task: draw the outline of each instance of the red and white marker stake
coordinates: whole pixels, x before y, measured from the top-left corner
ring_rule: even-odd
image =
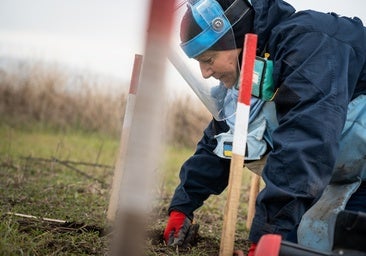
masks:
[[[120,189],[122,174],[124,167],[124,162],[126,155],[127,145],[129,137],[135,103],[136,94],[140,76],[143,56],[135,53],[135,57],[130,84],[129,92],[126,101],[125,112],[122,129],[119,150],[116,161],[114,174],[109,205],[107,213],[107,219],[110,221],[114,221],[116,213],[118,202],[118,194]]]
[[[233,144],[233,153],[240,155],[245,156],[246,144],[248,131],[250,104],[252,87],[254,64],[256,56],[257,39],[257,35],[253,34],[247,34],[245,38],[242,67],[241,71],[240,80],[239,94],[236,115],[234,135]]]
[[[232,256],[234,251],[235,229],[239,204],[240,194],[242,179],[244,159],[245,154],[249,119],[250,103],[252,87],[253,73],[257,44],[257,35],[253,34],[246,34],[243,51],[243,59],[240,77],[240,84],[238,101],[236,115],[232,154],[229,179],[228,188],[227,200],[225,208],[224,219],[220,248],[220,256]]]

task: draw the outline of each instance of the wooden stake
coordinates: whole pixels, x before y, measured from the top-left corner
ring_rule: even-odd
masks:
[[[220,256],[232,256],[234,251],[235,229],[237,218],[240,195],[240,192],[242,180],[243,168],[244,156],[237,154],[233,153],[231,161],[230,169],[229,182],[226,205],[225,207],[224,220],[223,224],[221,240],[220,249]]]
[[[125,113],[123,123],[120,141],[119,150],[116,161],[114,174],[109,205],[107,213],[107,219],[112,222],[114,221],[116,213],[118,202],[118,195],[120,188],[125,157],[126,157],[127,146],[130,133],[131,124],[135,105],[135,99],[141,70],[142,62],[142,55],[136,54],[135,56],[133,68],[130,85],[129,92],[126,101]]]
[[[235,228],[237,220],[237,214],[239,205],[240,193],[242,179],[244,159],[246,145],[249,115],[254,64],[256,53],[257,35],[253,34],[246,34],[243,50],[243,59],[240,77],[240,84],[238,102],[236,114],[235,127],[234,133],[233,146],[228,187],[227,201],[225,207],[224,220],[220,248],[220,256],[232,256],[234,251]]]
[[[248,210],[247,217],[246,226],[249,230],[250,229],[255,212],[255,205],[256,199],[260,189],[260,181],[261,177],[255,173],[252,172],[251,174],[250,193],[249,193]]]

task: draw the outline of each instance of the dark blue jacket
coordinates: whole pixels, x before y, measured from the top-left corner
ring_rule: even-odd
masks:
[[[267,51],[274,62],[274,81],[278,90],[274,100],[275,101],[279,126],[272,135],[273,149],[269,154],[262,175],[266,185],[257,198],[256,213],[249,238],[256,243],[262,235],[268,233],[278,233],[283,235],[285,239],[295,231],[303,214],[319,197],[330,180],[339,149],[338,143],[345,121],[348,103],[360,94],[366,94],[366,31],[361,21],[356,18],[352,19],[336,15],[309,11],[296,12],[292,6],[281,0],[251,0],[255,12],[254,29],[258,37],[259,52]],[[221,122],[213,121],[206,129],[194,155],[183,164],[180,174],[181,182],[175,192],[169,209],[180,210],[192,218],[194,210],[201,206],[210,194],[220,194],[228,184],[229,161],[217,157],[212,152],[216,144],[213,135],[229,129]]]

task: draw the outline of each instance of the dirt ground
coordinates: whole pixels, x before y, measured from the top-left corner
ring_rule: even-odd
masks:
[[[150,256],[154,255],[163,256],[173,255],[210,256],[219,256],[221,233],[221,228],[222,220],[217,221],[210,215],[204,216],[206,215],[201,216],[198,224],[199,228],[197,235],[191,245],[186,248],[175,248],[166,246],[163,237],[164,228],[167,220],[166,211],[160,209],[155,212],[151,218],[155,223],[150,226],[147,231],[148,241],[146,251],[146,255]],[[235,243],[235,249],[243,250],[245,255],[250,246],[250,242],[243,238],[236,238]],[[235,237],[241,236],[239,234]]]
[[[86,179],[79,183],[79,174],[69,169],[56,169],[51,173],[47,162],[24,162],[19,163],[2,161],[0,167],[0,192],[4,192],[0,198],[2,207],[0,211],[0,234],[4,236],[0,242],[0,255],[12,255],[16,252],[23,251],[32,255],[108,255],[110,251],[110,244],[113,229],[105,223],[105,210],[107,194],[98,180],[94,179]],[[165,193],[158,193],[158,197],[155,202],[146,227],[147,235],[145,250],[145,256],[173,256],[177,255],[194,256],[215,256],[219,254],[223,217],[222,211],[225,201],[219,196],[214,197],[195,213],[195,221],[200,227],[197,235],[192,244],[185,248],[174,248],[166,246],[163,239],[163,233],[168,218],[167,214],[171,196]],[[246,218],[246,211],[243,207],[241,214],[238,218],[238,224],[235,237],[235,249],[240,249],[247,253],[250,243],[246,239],[248,232],[244,225]],[[46,217],[65,219],[68,221],[63,222],[47,221],[39,218]],[[15,215],[9,212],[31,214],[38,217],[29,217]],[[78,182],[70,181],[59,181],[65,177],[69,179],[73,174]],[[247,202],[247,193],[242,193],[242,201]],[[245,191],[248,191],[248,187],[244,187]],[[56,212],[62,217],[57,217]],[[3,249],[1,245],[7,245]],[[59,175],[56,180],[55,175]]]
[[[161,256],[174,255],[196,255],[219,256],[220,242],[217,237],[214,237],[198,235],[196,240],[194,244],[190,247],[186,248],[177,248],[167,247],[163,241],[162,233],[165,230],[161,229],[156,229],[154,230],[150,230],[148,235],[151,240],[151,244],[147,249],[148,253],[152,253],[146,255],[157,255]],[[246,253],[250,245],[249,241],[245,240],[236,240],[235,245]]]

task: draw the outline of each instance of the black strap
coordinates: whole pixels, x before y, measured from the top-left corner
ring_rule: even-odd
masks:
[[[225,11],[225,15],[228,19],[232,26],[233,26],[240,20],[249,13],[249,12],[252,8],[250,4],[245,0],[235,0]]]

